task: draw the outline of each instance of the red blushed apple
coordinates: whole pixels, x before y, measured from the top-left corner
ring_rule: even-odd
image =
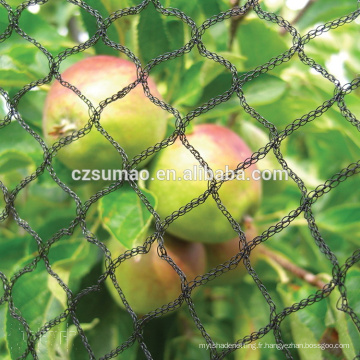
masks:
[[[174,144],[164,149],[155,157],[150,169],[150,179],[147,186],[158,197],[158,206],[157,211],[163,219],[191,201],[206,191],[209,185],[204,175],[204,170],[200,168],[199,163],[178,138]],[[232,170],[236,169],[237,165],[251,156],[252,152],[239,136],[228,128],[213,124],[203,124],[194,126],[192,134],[187,135],[187,139],[214,172],[215,177],[220,173],[225,174],[227,169]],[[221,243],[234,238],[236,234],[228,220],[218,208],[216,203],[211,195],[204,203],[192,209],[187,213],[174,221],[167,230],[171,234],[185,240],[206,243]],[[261,198],[261,182],[254,179],[252,175],[257,166],[252,165],[232,180],[225,182],[221,187],[218,193],[223,204],[236,221],[240,221],[245,215],[254,213],[258,206]],[[159,172],[168,170],[169,177],[163,180],[158,177]],[[191,176],[185,179],[184,174]]]
[[[159,257],[157,250],[157,243],[155,242],[147,254],[139,254],[131,258],[126,260],[117,267],[115,271],[116,278],[128,302],[134,311],[138,314],[143,315],[176,299],[181,293],[181,281],[179,276],[168,262]],[[189,282],[197,276],[205,273],[206,261],[206,254],[203,244],[199,243],[189,243],[172,237],[166,236],[164,242],[167,254],[185,274]],[[123,253],[125,249],[118,240],[112,239],[108,242],[107,246],[111,253],[113,258]],[[106,284],[112,296],[121,307],[124,307],[120,297],[110,278],[107,278]]]
[[[108,104],[100,114],[100,123],[103,127],[125,151],[130,159],[149,147],[153,146],[164,138],[167,124],[167,112],[152,103],[146,96],[140,83],[124,97]],[[112,56],[104,56],[100,55],[87,58],[76,63],[67,69],[62,75],[62,79],[76,87],[97,108],[100,102],[114,95],[137,79],[136,67],[132,62]],[[89,108],[73,91],[62,85],[56,80],[52,85],[47,96],[43,113],[43,132],[47,143],[51,145],[62,137],[70,134],[75,130],[79,130],[85,126],[89,120]],[[59,150],[57,157],[67,166],[73,169],[98,169],[121,168],[122,161],[120,155],[111,144],[94,126],[90,133]],[[149,78],[148,83],[151,94],[156,97],[161,98],[153,81]],[[149,159],[148,158],[141,163],[142,167]]]

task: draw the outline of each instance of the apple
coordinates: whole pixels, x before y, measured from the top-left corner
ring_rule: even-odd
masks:
[[[100,124],[125,151],[130,159],[164,139],[167,123],[167,112],[155,105],[146,97],[141,82],[124,97],[108,104],[100,114]],[[136,67],[132,62],[117,57],[100,55],[86,58],[70,66],[62,75],[62,79],[74,86],[97,108],[100,102],[116,94],[137,79]],[[64,136],[71,135],[73,131],[82,129],[88,122],[90,118],[88,106],[71,90],[61,84],[57,79],[52,85],[49,91],[45,102],[43,114],[43,131],[46,142],[51,145]],[[91,132],[60,149],[57,156],[66,166],[72,169],[108,169],[112,168],[121,169],[122,157],[109,141],[93,126]],[[152,79],[148,78],[148,83],[151,94],[160,99],[160,95]],[[142,167],[151,158],[147,158],[141,163]]]
[[[139,254],[123,262],[116,268],[115,273],[116,278],[128,302],[132,308],[137,314],[141,315],[145,314],[174,300],[181,294],[181,281],[179,276],[168,262],[159,257],[158,252],[158,246],[155,241],[147,254]],[[206,256],[203,244],[199,243],[191,243],[176,239],[170,236],[164,236],[164,245],[168,255],[185,274],[188,281],[193,280],[196,276],[204,274],[206,266]],[[113,259],[125,252],[125,249],[117,239],[111,239],[107,245],[112,255]],[[117,303],[124,308],[122,301],[110,278],[105,281],[110,293]]]
[[[150,167],[150,179],[148,183],[149,190],[153,192],[158,198],[157,212],[163,219],[202,194],[208,189],[208,181],[205,177],[204,169],[200,168],[199,163],[188,149],[177,139],[174,144],[162,150],[154,159]],[[188,141],[199,153],[213,171],[215,178],[219,175],[224,174],[226,170],[235,170],[238,164],[251,156],[252,152],[240,137],[230,129],[216,124],[202,124],[193,126],[193,132],[186,136]],[[188,241],[196,241],[204,243],[222,243],[234,238],[237,234],[233,229],[230,223],[220,210],[210,194],[206,201],[173,221],[166,230],[173,235]],[[261,180],[255,180],[252,175],[257,166],[252,165],[232,180],[225,182],[218,191],[221,201],[236,221],[240,221],[245,215],[252,215],[259,205],[261,197]]]
[[[230,260],[243,248],[239,236],[223,243],[215,244],[205,244],[205,248],[207,257],[207,272]],[[240,283],[247,272],[242,258],[236,268],[230,270],[218,276],[206,284],[211,286],[224,285],[235,285]],[[251,242],[258,234],[258,232],[250,217],[246,217],[241,224],[242,230],[244,231],[247,243]],[[258,252],[258,246],[251,251],[250,257],[252,267],[257,260]]]

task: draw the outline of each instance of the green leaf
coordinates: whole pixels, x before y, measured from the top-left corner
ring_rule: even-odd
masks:
[[[92,268],[96,262],[98,254],[100,250],[94,245],[90,243],[85,239],[71,239],[67,241],[63,239],[52,245],[49,255],[49,259],[52,265],[52,270],[56,272],[60,277],[70,288],[74,293],[78,290],[81,280]],[[48,277],[48,287],[52,294],[57,298],[65,309],[66,305],[67,296],[63,289],[59,287],[57,281],[52,277]]]
[[[140,13],[140,17],[139,22],[137,27],[138,37],[139,50],[141,58],[145,64],[149,62],[149,61],[166,52],[170,50],[169,40],[166,34],[166,30],[163,17],[155,8],[151,2],[148,7]]]
[[[67,200],[69,200],[69,195],[58,185],[52,180],[46,181],[45,176],[48,177],[48,174],[42,176],[38,182],[34,182],[30,185],[29,190],[29,194],[32,198],[28,200],[35,201],[41,201],[43,206],[46,205],[53,207],[58,207],[59,203],[63,203]],[[70,216],[70,209],[59,209],[55,216],[55,214],[49,214],[49,216],[53,216],[59,217],[64,213]],[[41,223],[44,224],[44,221]]]
[[[223,320],[232,320],[234,315],[233,312],[232,300],[233,296],[233,291],[232,287],[222,287],[214,287],[211,291],[212,297],[217,301],[213,301],[211,305],[212,309],[212,314],[214,319]],[[221,281],[221,276],[220,279]]]
[[[196,21],[198,16],[202,13],[200,3],[199,3],[195,1],[173,0],[164,0],[164,5],[165,7],[169,7],[176,8],[183,12],[192,18]]]
[[[88,13],[88,12],[81,8],[80,10],[81,14],[85,27],[88,32],[90,37],[91,37],[97,32],[98,28],[95,17]],[[94,46],[94,48],[97,54],[104,54],[118,56],[119,52],[104,44],[101,37]],[[100,12],[104,19],[109,16],[109,12],[104,5],[103,1],[95,0],[86,0],[87,4]],[[119,38],[113,23],[107,30],[107,35],[114,41],[118,43],[119,42]]]
[[[314,239],[304,219],[300,219],[302,225],[295,227],[292,233],[296,236],[300,236],[301,250],[296,254],[289,252],[293,261],[299,265],[307,268],[315,273],[331,273],[332,267],[331,263],[328,261],[315,243]],[[293,243],[292,249],[294,246],[298,246],[299,242],[297,241]],[[298,253],[302,253],[300,259],[299,258]]]
[[[215,108],[201,115],[202,122],[203,121],[213,121],[211,120],[217,121],[221,118],[225,119],[224,120],[223,124],[226,126],[228,120],[228,116],[242,109],[240,105],[239,100],[234,94],[229,100],[216,106]],[[207,99],[208,100],[211,98]]]
[[[279,77],[267,74],[262,74],[262,76],[254,79],[251,81],[244,84],[243,89],[246,100],[250,106],[261,106],[273,104],[276,101],[283,97],[287,89],[287,84]],[[204,95],[201,100],[204,101],[223,93],[231,87],[232,77],[231,79],[231,74],[223,72],[219,75],[207,85],[204,90]],[[236,107],[240,108],[240,102],[234,94],[232,98],[227,101],[232,105],[230,109],[236,109]],[[213,111],[217,111],[216,107]],[[204,68],[207,67],[205,63]],[[214,68],[213,72],[215,72]]]
[[[261,105],[272,104],[283,96],[287,88],[286,82],[279,77],[267,74],[264,74],[260,77],[258,77],[249,82],[244,85],[244,93],[246,100],[250,106],[256,106]]]
[[[291,82],[287,82],[289,86],[280,98],[276,102],[276,106],[272,103],[259,105],[255,108],[261,115],[274,124],[281,130],[287,125],[297,119],[320,106],[323,102],[329,98],[319,94],[311,84],[308,74],[301,70],[294,68],[289,69],[291,76]],[[286,80],[287,74],[287,69],[281,76]],[[265,79],[262,74],[259,79]],[[309,126],[306,126],[301,129],[305,129]],[[271,92],[271,87],[268,91]]]
[[[320,339],[325,329],[325,318],[328,306],[326,300],[322,300],[324,301],[317,302],[310,306],[300,310],[296,313],[298,318],[301,322],[303,324],[309,328],[314,335],[317,340]],[[310,293],[314,289],[306,285],[301,287],[298,291],[292,291],[294,301],[299,302],[303,299],[305,299]]]
[[[265,106],[269,108],[274,109],[273,103],[284,97],[286,93],[287,85],[283,80],[276,76],[264,74],[259,79],[255,79],[249,83],[246,83],[243,88],[246,99],[251,106]],[[209,84],[204,87],[203,94],[200,100],[200,104],[227,91],[231,86],[231,73],[223,72],[209,83]],[[243,112],[240,101],[234,93],[229,100],[216,106],[215,108],[201,116],[201,120],[216,119],[228,116],[233,113],[241,111]],[[205,68],[207,64],[205,62],[203,68]],[[247,113],[243,116],[247,119]]]
[[[132,249],[134,241],[138,240],[140,236],[144,235],[152,219],[152,215],[131,187],[126,185],[114,192],[100,199],[99,207],[102,223],[112,236],[128,249]],[[149,190],[142,189],[143,193],[154,208],[156,205],[156,198]]]
[[[42,124],[43,108],[45,100],[47,93],[44,91],[28,91],[22,98],[18,106],[18,110],[23,119],[29,124],[36,126],[37,132],[42,135]]]
[[[320,340],[319,336],[325,329],[324,324],[324,320],[327,307],[325,301],[321,301],[291,314],[288,318],[290,322],[294,343],[303,345],[310,344],[317,344]],[[280,284],[277,288],[286,306],[290,306],[298,302],[308,296],[309,287],[302,287],[297,293],[290,285],[284,284]],[[298,350],[301,360],[310,359],[322,359],[322,350],[319,348],[300,348]]]
[[[360,103],[359,98],[360,100],[360,94],[355,92],[348,94],[344,99],[346,104],[351,112],[359,119],[360,113]],[[359,54],[360,56],[360,52],[359,50]]]
[[[360,336],[349,315],[337,309],[340,294],[336,288],[330,297],[331,308],[328,310],[332,312],[331,316],[335,319],[334,325],[339,335],[339,343],[349,345],[349,347],[343,347],[342,351],[346,359],[349,360],[354,359],[358,350],[358,345],[360,341]],[[355,269],[347,274],[346,283],[347,288],[351,291],[347,293],[349,304],[354,310],[359,310],[358,288],[359,278],[359,270]],[[356,315],[359,315],[358,311]]]
[[[228,41],[229,33],[229,29],[226,22],[222,21],[215,24],[209,27],[206,31],[203,36],[203,40],[206,45],[207,49],[216,53],[220,52],[224,52],[228,51],[229,46]]]
[[[234,305],[234,339],[239,340],[263,327],[268,323],[269,315],[269,307],[258,289],[253,282],[251,284],[243,283],[235,288],[233,300]],[[248,344],[235,352],[235,360],[243,360],[276,359],[279,353],[275,346],[276,342],[273,333],[270,332],[260,339]],[[274,290],[271,295],[278,306],[281,304],[281,299],[277,299],[275,294],[275,281],[266,285],[268,291]],[[286,324],[282,322],[283,337],[285,342],[289,341],[288,337],[289,331]],[[266,349],[264,344],[270,344]],[[266,268],[268,273],[270,268],[267,266]],[[271,271],[272,276],[275,273]]]
[[[359,290],[360,270],[359,266],[354,265],[348,273],[346,277],[347,297],[348,295],[349,304],[357,315],[360,316],[360,305]]]
[[[51,25],[41,14],[41,10],[38,14],[33,14],[28,11],[23,11],[20,18],[19,24],[22,30],[26,32],[30,36],[35,39],[39,42],[49,51],[54,54],[56,54],[63,49],[74,46],[74,43],[69,41],[66,37],[60,35],[55,26]],[[24,45],[28,46],[27,42],[20,38],[20,43]],[[37,49],[38,52],[42,52],[41,51]],[[10,38],[13,40],[13,37]]]
[[[296,25],[299,29],[303,29],[310,26],[313,26],[318,23],[325,23],[325,22],[337,19],[350,13],[357,10],[356,2],[349,0],[343,0],[340,2],[336,0],[321,0],[313,3],[313,4],[305,14],[301,18]]]
[[[358,237],[360,234],[360,225],[359,221],[360,215],[360,204],[341,204],[321,211],[316,217],[316,220],[319,227],[341,234],[345,233],[349,233],[353,237]]]
[[[260,148],[265,146],[269,141],[269,135],[267,134],[268,130],[263,127],[262,129],[260,125],[256,125],[249,121],[244,120],[239,123],[239,134],[245,142],[250,148],[253,152],[258,151]]]
[[[9,23],[8,17],[8,13],[6,9],[2,6],[0,8],[0,33],[2,34],[5,30],[7,27]]]
[[[134,330],[134,325],[131,316],[117,305],[104,286],[99,291],[91,292],[89,295],[81,299],[77,307],[76,315],[82,326],[84,323],[84,330],[97,360],[126,341],[131,335]],[[87,360],[89,356],[80,338],[77,334],[77,330],[70,324],[69,329],[73,335],[69,347],[68,351],[69,359],[80,360]],[[99,277],[103,271],[103,264],[98,263],[96,267],[83,279],[82,286],[90,286],[97,283]],[[126,350],[116,358],[122,359],[131,360],[139,359],[136,356],[138,351],[139,345],[136,340],[130,348]]]
[[[314,159],[314,164],[317,168],[318,173],[321,174],[322,179],[326,179],[332,176],[343,168],[349,165],[349,164],[358,160],[358,148],[341,129],[329,129],[325,132],[320,130],[322,132],[315,132],[313,124],[312,124],[304,130],[303,137],[306,141],[308,156]],[[324,122],[325,118],[323,118],[318,121],[319,128]],[[341,158],[337,155],[341,153]],[[345,130],[345,125],[343,130]]]
[[[7,150],[7,151],[0,153],[0,174],[12,171],[16,169],[22,169],[34,165],[34,163],[32,159],[24,153],[14,150]]]
[[[0,150],[0,179],[9,189],[13,189],[17,184],[27,176],[29,176],[35,169],[35,164],[32,158],[25,153],[17,150],[6,150],[2,152]]]
[[[184,32],[184,25],[179,19],[175,19],[171,17],[169,17],[164,20],[166,20],[165,27],[166,25],[166,30],[171,46],[172,50],[178,49],[185,45]]]
[[[12,360],[10,356],[9,352],[6,346],[6,339],[5,324],[3,320],[4,319],[5,319],[7,309],[6,308],[4,305],[0,307],[0,321],[1,319],[0,328],[0,355],[1,359],[6,360]]]
[[[0,271],[3,272],[9,279],[13,274],[13,268],[16,263],[27,254],[27,249],[29,241],[29,237],[14,237],[6,239],[2,228],[0,228],[1,239],[0,244],[0,254],[2,254],[0,265]]]
[[[226,91],[230,89],[232,82],[232,78],[230,72],[223,72],[220,65],[213,67],[213,72],[219,72],[221,73],[217,76],[203,88],[203,95],[200,101],[202,103],[207,101],[214,97],[220,95]],[[235,94],[234,94],[232,98],[226,102],[226,104],[233,101],[232,105],[239,107],[240,103]],[[219,105],[210,112],[217,111]],[[208,64],[204,64],[205,70],[208,65]],[[210,78],[211,76],[208,71],[207,73]],[[204,82],[208,80],[205,76]],[[224,103],[220,105],[220,106],[224,106]]]
[[[14,88],[21,88],[32,81],[37,80],[36,76],[29,72],[26,67],[18,67],[17,65],[11,57],[7,55],[1,55],[0,60],[0,86],[5,89]]]
[[[21,0],[8,0],[7,3],[13,8],[15,8],[21,4]]]
[[[15,121],[9,125],[1,129],[0,130],[1,143],[0,144],[0,153],[4,152],[5,150],[18,151],[23,154],[24,154],[24,158],[31,157],[37,166],[39,166],[43,160],[43,152],[41,147],[39,143],[29,134]]]
[[[18,69],[25,69],[31,74],[32,74],[38,78],[46,76],[49,71],[48,67],[43,66],[44,61],[48,62],[44,54],[36,47],[30,43],[13,44],[9,50],[8,55],[12,58]]]
[[[168,101],[173,98],[173,94],[177,92],[178,88],[173,85],[181,82],[181,78],[184,72],[185,56],[181,56],[174,59],[161,64],[156,68],[160,70],[159,73],[163,72],[167,75],[165,76],[167,89],[165,93],[165,100]],[[182,47],[185,43],[184,34],[184,24],[179,20],[169,17],[165,19],[166,32],[169,39],[170,45],[172,50],[178,49]]]
[[[65,291],[61,288],[56,279],[49,275],[41,261],[33,272],[22,275],[15,284],[13,294],[14,303],[28,323],[33,333],[37,332],[46,322],[59,315],[67,306],[67,299]],[[70,239],[62,238],[51,247],[48,257],[51,267],[70,288],[76,294],[83,276],[90,272],[97,259],[99,250],[96,246],[91,244],[84,239]],[[41,338],[37,345],[37,351],[40,358],[49,359],[55,359],[55,349],[66,347],[65,321],[52,329]],[[26,347],[26,336],[22,325],[12,318],[8,310],[6,310],[6,323],[7,345],[13,358],[19,357]],[[34,253],[16,262],[22,255],[17,244],[21,245],[20,239],[15,241],[11,239],[12,248],[7,246],[11,242],[0,242],[1,250],[6,252],[7,256],[8,268],[15,272],[34,259]],[[12,254],[12,249],[16,249],[17,254]],[[3,265],[0,269],[3,272]],[[2,260],[1,265],[5,264]]]
[[[187,106],[192,106],[196,104],[199,100],[202,94],[203,88],[201,85],[201,69],[203,65],[202,60],[192,65],[185,73],[181,81],[182,86],[174,93],[175,107],[178,105]]]
[[[225,83],[223,87],[224,91],[230,87],[231,81],[231,75],[228,69],[222,65],[214,61],[207,59],[204,64],[201,73],[202,85],[206,86],[219,76],[222,75],[221,79]],[[234,65],[235,65],[238,71],[244,71],[244,61],[246,58],[238,54],[233,53],[229,52],[220,51],[216,53],[221,56],[225,59],[229,61]]]
[[[256,19],[247,19],[245,18],[238,30],[237,38],[241,54],[246,57],[245,66],[248,69],[252,69],[260,65],[267,63],[271,58],[279,55],[286,51],[290,47],[286,43],[283,37],[279,36],[278,28],[270,27],[264,20]],[[282,64],[282,68],[287,65]]]
[[[46,322],[54,318],[62,312],[64,308],[52,294],[47,287],[47,280],[49,276],[43,264],[39,263],[34,271],[23,275],[19,278],[13,288],[12,297],[15,305],[27,322],[30,327],[32,333],[36,333]],[[18,357],[23,353],[27,346],[27,338],[25,330],[19,321],[15,320],[7,308],[6,315],[6,336],[7,346],[13,359]],[[42,358],[56,358],[52,352],[65,326],[64,322],[52,329],[52,333],[47,332],[37,343],[38,355]],[[32,257],[22,262],[22,266],[31,261]],[[43,350],[45,347],[45,353],[39,351],[39,345]]]
[[[205,348],[200,347],[207,344],[204,338],[200,336],[188,336],[184,335],[174,338],[167,342],[165,350],[164,359],[167,360],[193,359],[205,360],[209,359],[209,355],[210,351]]]
[[[75,325],[70,325],[67,332],[67,337],[68,335],[67,342],[68,342],[67,346],[66,351],[60,347],[58,350],[59,352],[63,357],[58,360],[62,360],[65,356],[69,357],[68,353],[69,349],[73,349],[73,343],[76,338],[77,338],[78,334],[78,333],[77,329]],[[86,332],[93,330],[99,323],[100,322],[98,318],[94,318],[91,322],[92,323],[81,323],[82,330]]]
[[[200,2],[200,3],[202,10],[207,18],[209,18],[214,15],[216,15],[221,11],[217,0],[209,0],[205,2]]]

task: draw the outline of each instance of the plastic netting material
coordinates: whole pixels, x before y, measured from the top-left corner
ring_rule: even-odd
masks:
[[[320,234],[312,212],[312,205],[322,196],[344,181],[360,172],[360,161],[350,164],[312,191],[308,191],[303,181],[289,168],[280,151],[281,142],[303,126],[319,117],[333,106],[339,108],[344,119],[360,130],[360,122],[348,108],[345,97],[360,86],[360,78],[356,78],[349,83],[344,85],[324,68],[308,57],[304,49],[305,45],[317,36],[353,21],[359,17],[360,10],[354,0],[354,12],[322,25],[302,36],[289,22],[273,13],[265,12],[258,1],[247,1],[242,7],[235,7],[210,18],[199,26],[182,11],[172,8],[164,8],[159,1],[146,0],[137,6],[117,10],[105,19],[95,10],[82,1],[68,0],[72,4],[80,7],[96,19],[98,30],[88,41],[53,56],[35,39],[24,33],[19,24],[22,12],[28,7],[35,4],[43,5],[48,1],[30,1],[22,4],[14,11],[4,0],[0,0],[1,5],[7,9],[9,16],[9,23],[4,33],[0,35],[0,42],[4,42],[15,32],[36,46],[48,58],[50,71],[47,76],[25,86],[12,98],[0,87],[1,94],[9,110],[7,115],[0,123],[0,129],[9,125],[11,121],[16,121],[43,147],[44,161],[31,176],[27,177],[11,192],[0,182],[6,205],[0,215],[0,220],[4,221],[10,216],[37,242],[39,253],[32,261],[9,278],[0,272],[4,292],[0,304],[9,306],[10,315],[22,324],[27,336],[27,349],[20,358],[36,357],[36,342],[57,324],[71,318],[91,359],[96,359],[92,348],[76,316],[76,307],[83,297],[99,289],[107,277],[111,277],[133,320],[135,330],[128,340],[101,359],[113,358],[138,341],[147,359],[152,357],[142,336],[143,327],[152,319],[161,316],[182,306],[187,306],[196,325],[206,342],[210,345],[211,359],[221,359],[235,349],[226,349],[221,352],[212,347],[213,341],[202,324],[191,297],[193,290],[234,267],[242,261],[268,304],[270,317],[268,325],[238,340],[236,344],[240,347],[262,337],[269,332],[273,331],[277,344],[283,345],[280,327],[283,320],[290,314],[325,298],[336,288],[342,294],[337,308],[348,314],[360,332],[360,320],[348,302],[344,283],[347,272],[360,258],[360,250],[355,251],[343,264],[339,264],[337,258]],[[93,131],[100,131],[116,148],[123,156],[125,169],[131,170],[145,158],[172,144],[179,135],[184,139],[185,128],[191,120],[230,99],[235,93],[243,109],[267,129],[271,140],[266,145],[237,167],[237,171],[244,170],[273,151],[278,161],[298,186],[302,194],[301,205],[292,211],[274,226],[246,243],[244,234],[240,226],[222,204],[218,192],[223,182],[213,180],[203,194],[162,221],[134,181],[129,183],[154,217],[156,224],[157,232],[148,238],[143,245],[126,252],[112,262],[108,248],[87,228],[86,217],[90,206],[112,191],[121,191],[122,181],[100,191],[84,203],[58,177],[52,165],[52,159],[61,148]],[[266,241],[286,227],[303,213],[316,244],[333,267],[332,280],[320,290],[292,306],[278,311],[274,302],[251,265],[248,257],[250,252],[261,243]],[[244,250],[226,263],[191,281],[185,278],[181,270],[167,257],[162,237],[168,226],[180,216],[203,203],[209,197],[213,197],[244,245]],[[334,85],[334,95],[320,106],[290,123],[281,133],[275,126],[249,106],[242,90],[244,84],[291,59],[294,55],[298,56],[302,63],[312,68]],[[203,57],[220,64],[231,72],[232,84],[229,89],[182,117],[176,109],[152,95],[147,85],[147,76],[155,66],[165,61],[179,57],[190,51],[198,51]],[[220,22],[243,15],[251,10],[262,20],[274,23],[291,35],[293,40],[291,48],[241,76],[234,65],[221,56],[208,50],[202,38],[207,29]],[[124,152],[101,126],[101,111],[110,103],[124,96],[136,85],[143,86],[147,97],[155,104],[175,117],[176,131],[169,137],[128,162]],[[70,56],[93,46],[99,41],[124,54],[135,63],[139,75],[137,81],[105,100],[96,108],[72,85],[62,80],[59,70],[60,64]],[[55,78],[73,91],[86,103],[90,110],[89,122],[83,129],[63,138],[49,149],[45,144],[41,135],[36,133],[21,117],[17,107],[21,98],[34,87],[49,83]],[[114,277],[114,269],[128,259],[138,254],[148,253],[151,246],[159,246],[159,255],[171,264],[180,276],[182,284],[182,293],[178,299],[140,318],[131,310]],[[146,10],[147,6],[155,6],[158,12],[165,16],[171,16],[181,20],[191,28],[192,38],[182,48],[159,56],[142,67],[138,58],[125,46],[111,41],[107,35],[107,30],[113,22],[122,17],[134,15]],[[18,194],[30,183],[40,176],[47,171],[55,182],[72,197],[77,207],[77,215],[68,228],[62,229],[45,241],[18,215],[14,202]],[[104,253],[107,271],[99,277],[98,282],[76,294],[72,293],[60,276],[52,270],[48,255],[51,246],[64,236],[71,235],[76,227],[81,227],[84,237]],[[35,269],[40,262],[44,263],[48,272],[66,292],[68,308],[34,334],[12,300],[12,287],[19,278]],[[290,351],[284,346],[282,352],[286,358],[292,359]]]

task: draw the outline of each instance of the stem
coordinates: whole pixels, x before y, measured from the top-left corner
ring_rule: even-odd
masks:
[[[259,246],[259,252],[266,257],[274,261],[293,274],[297,277],[305,281],[311,285],[320,288],[318,289],[322,289],[326,284],[315,275],[294,264],[284,257],[278,254],[271,250],[267,247],[263,246]]]
[[[228,44],[229,51],[231,51],[233,46],[234,41],[236,36],[237,30],[240,23],[244,18],[246,16],[247,12],[244,14],[240,15],[231,18],[230,31],[229,46]],[[240,0],[230,0],[230,2],[232,9],[239,8],[240,4]]]

